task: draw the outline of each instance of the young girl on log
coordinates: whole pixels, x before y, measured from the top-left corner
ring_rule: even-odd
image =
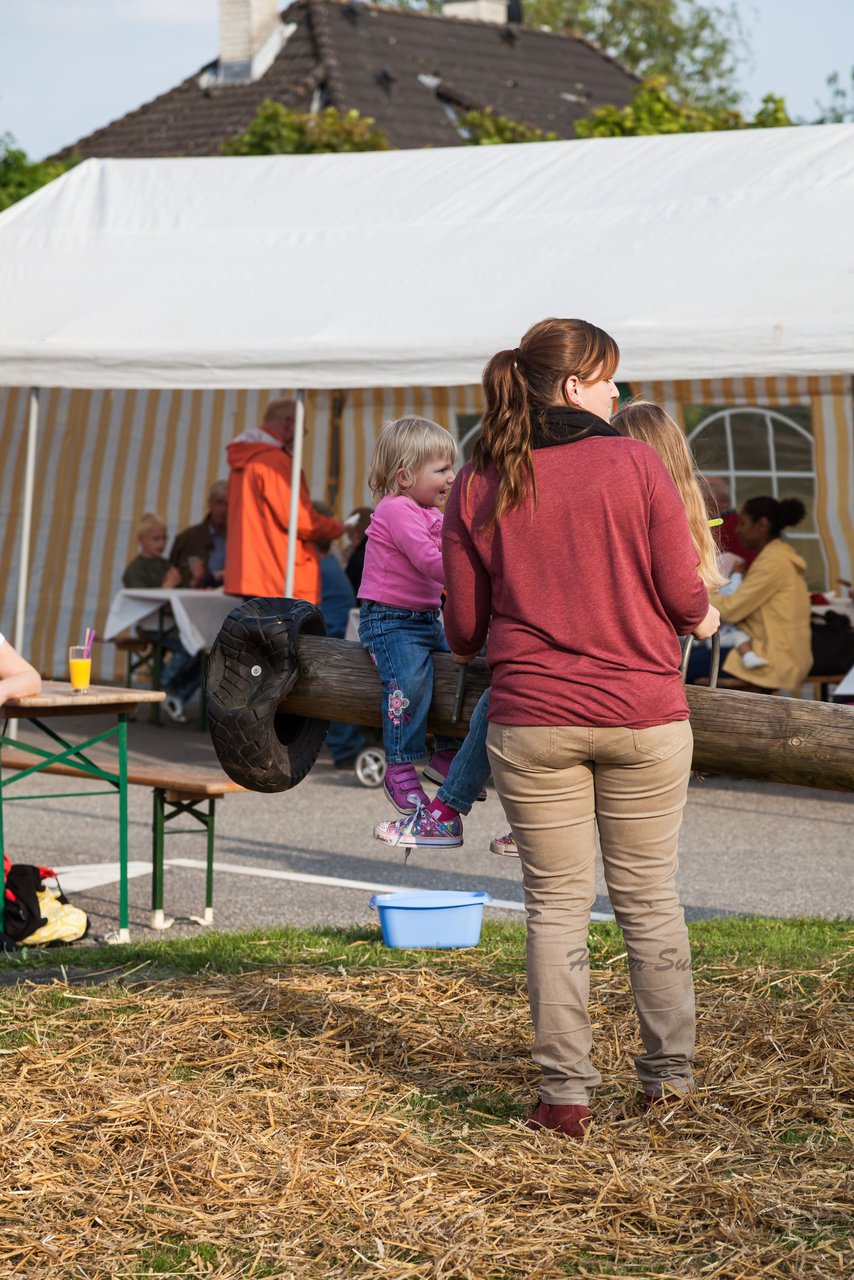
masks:
[[[390,802],[406,819],[385,826],[399,827],[418,835],[419,843],[454,848],[462,844],[461,823],[442,821],[429,813],[429,801],[414,766],[425,755],[427,718],[433,692],[433,651],[449,652],[439,612],[444,581],[441,546],[443,516],[441,508],[453,484],[457,445],[450,433],[436,423],[416,416],[385,423],[373,454],[369,482],[378,504],[367,529],[367,542],[361,586],[360,639],[376,665],[383,686],[383,738],[387,764],[384,786]],[[436,737],[436,748],[424,774],[442,781],[459,744],[455,739]]]

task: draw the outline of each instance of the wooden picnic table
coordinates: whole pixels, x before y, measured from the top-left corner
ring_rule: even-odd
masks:
[[[163,701],[163,692],[107,686],[91,686],[86,693],[75,693],[68,682],[44,681],[41,694],[8,700],[0,711],[1,726],[0,745],[13,747],[32,758],[32,764],[4,778],[0,774],[0,848],[4,848],[3,810],[6,791],[16,783],[53,765],[72,765],[84,776],[106,784],[108,789],[84,793],[89,796],[117,792],[119,800],[119,836],[120,892],[118,941],[129,942],[128,869],[128,813],[127,722],[141,704]],[[115,717],[115,724],[77,743],[68,742],[48,721],[64,717],[87,717]],[[18,741],[6,734],[9,719],[26,720],[37,728],[51,744],[51,749]],[[93,760],[89,754],[91,748],[114,737],[117,741],[118,755],[117,769]],[[75,793],[9,797],[7,802],[80,795]],[[2,929],[5,893],[0,893],[0,925]]]

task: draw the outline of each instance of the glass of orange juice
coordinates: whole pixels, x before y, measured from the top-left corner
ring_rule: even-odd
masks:
[[[70,646],[69,651],[69,670],[72,693],[85,693],[89,690],[91,674],[91,657],[85,656],[85,646]]]

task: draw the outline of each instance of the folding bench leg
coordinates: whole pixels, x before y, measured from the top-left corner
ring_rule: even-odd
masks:
[[[153,838],[152,861],[152,896],[151,927],[160,930],[167,929],[174,923],[173,919],[165,917],[163,907],[164,883],[165,802],[165,789],[155,788],[153,792],[153,813],[152,830]]]
[[[176,919],[192,921],[208,927],[213,924],[213,897],[215,830],[215,800],[213,796],[207,797],[207,811],[202,806],[204,802],[200,799],[167,799],[167,790],[163,788],[153,788],[152,848],[152,893],[151,928],[159,930],[169,929],[175,922],[176,918],[166,916],[163,909],[164,889],[164,849],[167,822],[184,814],[189,815],[204,827],[207,835],[206,890],[204,916],[181,916]]]
[[[215,840],[215,798],[210,796],[206,823],[207,831],[207,858],[206,881],[206,892],[204,918],[205,925],[213,925],[214,850]]]

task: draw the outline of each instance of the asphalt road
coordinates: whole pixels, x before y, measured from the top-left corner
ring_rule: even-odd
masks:
[[[377,919],[369,906],[370,891],[387,887],[486,890],[494,899],[517,904],[517,910],[491,912],[522,921],[519,862],[490,854],[489,839],[507,828],[494,790],[465,823],[465,846],[456,850],[414,851],[406,865],[402,853],[372,839],[373,823],[394,814],[381,791],[362,788],[352,773],[339,771],[322,757],[306,780],[291,792],[276,795],[236,794],[218,804],[214,922],[221,930],[285,924],[358,925]],[[689,920],[737,912],[786,917],[812,915],[830,918],[854,916],[854,799],[851,795],[719,777],[692,781],[681,838],[679,887]],[[68,869],[63,881],[70,898],[89,913],[94,937],[104,937],[118,926],[117,801],[109,795],[87,799],[48,799],[5,806],[6,847],[11,859]],[[194,834],[172,834],[166,841],[166,912],[177,917],[201,914],[203,908],[205,840],[200,826]],[[193,726],[153,726],[143,721],[130,725],[131,756],[139,762],[176,761],[199,767],[217,768],[210,740]],[[150,903],[151,793],[145,788],[130,788],[131,936],[157,936],[149,928]],[[72,779],[28,780],[9,794],[86,789]],[[595,912],[611,912],[600,867]],[[71,737],[78,728],[96,733],[96,722],[64,722]],[[167,936],[193,933],[199,926],[178,921]]]

